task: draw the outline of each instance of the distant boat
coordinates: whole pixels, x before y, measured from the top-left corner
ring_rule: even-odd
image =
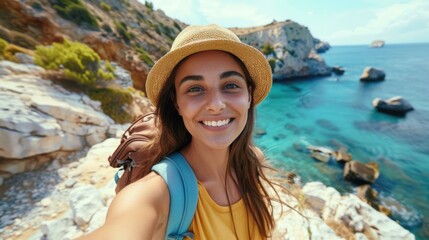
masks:
[[[373,41],[370,45],[370,47],[375,48],[379,48],[384,47],[385,43],[385,41],[381,40],[377,40]]]

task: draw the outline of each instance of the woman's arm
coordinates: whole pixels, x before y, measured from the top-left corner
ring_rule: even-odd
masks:
[[[152,172],[143,178],[123,189],[114,199],[109,207],[105,223],[102,227],[83,237],[79,240],[94,239],[125,239],[129,240],[154,239],[164,239],[168,218],[170,200],[168,188],[164,180],[158,175]]]

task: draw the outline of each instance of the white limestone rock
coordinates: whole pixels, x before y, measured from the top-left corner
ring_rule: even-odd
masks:
[[[95,187],[86,185],[84,186],[80,186],[73,190],[70,194],[70,206],[72,210],[73,216],[73,220],[78,226],[83,227],[89,224],[93,216],[97,211],[106,206],[99,192]]]
[[[42,72],[46,71],[41,67],[33,64],[22,64],[16,63],[9,61],[0,61],[0,68],[7,69],[12,72],[14,73],[25,74],[30,74]]]
[[[113,120],[93,107],[99,107],[98,102],[91,100],[83,94],[71,93],[50,81],[42,79],[36,76],[26,75],[9,75],[2,78],[0,82],[0,132],[0,156],[6,158],[22,159],[36,155],[62,150],[69,151],[79,150],[88,143],[92,145],[102,141],[106,138],[106,131]],[[11,66],[19,68],[19,64],[4,62],[0,66]]]
[[[322,217],[325,221],[332,220],[340,224],[344,224],[357,233],[359,232],[371,235],[370,239],[375,237],[378,237],[374,239],[415,239],[414,235],[384,214],[377,211],[354,195],[350,194],[342,196],[334,189],[319,182],[312,182],[306,184],[303,188],[303,192],[306,197],[319,198],[325,201],[325,205],[322,213]]]

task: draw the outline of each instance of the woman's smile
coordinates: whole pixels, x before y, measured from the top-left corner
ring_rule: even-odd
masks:
[[[213,121],[202,121],[202,122],[205,126],[214,127],[219,127],[224,126],[228,124],[233,120],[229,118],[228,119]]]

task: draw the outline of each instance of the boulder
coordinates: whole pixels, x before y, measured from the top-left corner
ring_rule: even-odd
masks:
[[[349,153],[348,153],[346,148],[342,147],[337,151],[334,151],[334,159],[338,162],[350,162],[352,159],[352,155]]]
[[[391,216],[392,215],[392,211],[388,208],[382,204],[378,196],[378,192],[374,189],[368,184],[366,184],[361,186],[357,187],[357,196],[363,201],[367,203],[375,209],[387,215],[387,216]]]
[[[364,71],[360,78],[360,81],[366,82],[379,81],[385,80],[385,76],[386,76],[385,72],[383,70],[371,67],[366,67],[364,70]]]
[[[371,41],[370,47],[375,48],[379,48],[384,47],[385,43],[385,41],[381,40],[376,40],[372,42]]]
[[[332,72],[337,75],[343,75],[345,71],[345,68],[341,66],[333,66],[332,68]]]
[[[400,96],[396,96],[391,98],[387,100],[386,101],[379,98],[374,99],[372,103],[375,108],[380,112],[382,112],[393,115],[402,116],[406,114],[408,112],[414,110],[413,106],[407,101]]]
[[[352,160],[352,161],[346,163],[344,169],[343,175],[346,180],[359,184],[364,183],[373,183],[379,176],[379,171],[378,164],[376,163],[369,163],[365,164],[360,162],[356,160]]]
[[[312,146],[308,146],[307,149],[310,150],[311,156],[315,159],[324,162],[328,162],[332,157],[334,153],[334,151],[328,148],[324,147]]]

